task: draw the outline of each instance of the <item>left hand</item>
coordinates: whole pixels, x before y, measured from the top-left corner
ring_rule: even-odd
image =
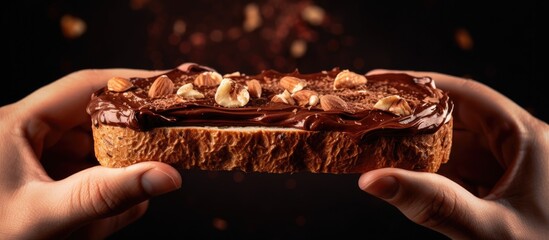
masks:
[[[98,166],[93,156],[93,142],[90,117],[85,110],[92,93],[96,90],[106,85],[106,81],[113,76],[130,77],[151,76],[159,73],[153,71],[122,69],[107,69],[103,70],[84,70],[70,74],[40,89],[17,102],[0,108],[0,188],[0,239],[43,238],[56,238],[82,234],[89,238],[103,238],[143,215],[147,208],[148,198],[177,189],[181,186],[181,177],[177,170],[166,164],[158,162],[146,162],[123,168],[109,168]]]

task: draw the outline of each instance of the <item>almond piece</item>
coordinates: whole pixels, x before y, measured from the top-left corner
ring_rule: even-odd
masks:
[[[319,102],[320,100],[318,95],[312,95],[309,100],[309,106],[316,106]]]
[[[296,101],[298,105],[303,107],[304,106],[308,105],[313,106],[317,104],[319,99],[318,96],[319,95],[317,92],[310,90],[300,90],[293,94],[292,95],[292,96]]]
[[[301,90],[306,86],[306,82],[298,78],[289,76],[286,76],[279,80],[279,85],[290,92],[290,93],[294,93]]]
[[[367,80],[365,76],[352,72],[348,70],[343,70],[337,75],[334,81],[333,88],[335,90],[342,89],[346,88],[351,89],[356,87],[361,86],[367,83]]]
[[[374,108],[385,111],[388,111],[398,116],[406,116],[411,114],[412,110],[406,100],[397,95],[391,95],[378,100],[374,106]]]
[[[245,87],[227,78],[224,78],[219,85],[216,91],[214,98],[217,104],[221,105],[221,106],[230,108],[235,107],[240,107],[245,106],[248,102],[250,98],[249,92],[247,91]]]
[[[425,102],[430,103],[439,103],[439,99],[435,97],[426,97],[421,101]]]
[[[133,85],[128,79],[120,77],[114,77],[110,79],[109,79],[107,83],[107,87],[109,91],[118,92],[124,92],[128,90],[133,87]]]
[[[207,71],[208,72],[203,72],[197,75],[194,81],[194,84],[199,87],[206,86],[206,87],[215,86],[219,85],[223,77],[219,74],[220,73]]]
[[[284,90],[284,92],[276,95],[271,98],[271,101],[277,103],[282,103],[290,105],[294,105],[295,103],[295,101],[288,90]]]
[[[224,78],[240,77],[241,75],[241,73],[237,71],[235,72],[223,75],[223,79]]]
[[[183,98],[187,98],[194,99],[204,98],[204,95],[198,91],[194,89],[192,88],[194,88],[192,83],[187,83],[179,88],[176,93],[179,96]]]
[[[257,80],[253,79],[249,81],[247,81],[247,87],[249,92],[251,96],[258,98],[260,98],[262,93],[262,88],[260,82]]]
[[[352,112],[352,110],[348,104],[342,99],[339,97],[335,95],[323,95],[321,96],[320,97],[320,105],[323,110],[326,111],[336,110],[348,112]]]
[[[154,98],[156,98],[171,94],[172,94],[174,88],[174,84],[170,78],[165,75],[161,75],[154,81],[150,88],[148,92],[149,97]]]

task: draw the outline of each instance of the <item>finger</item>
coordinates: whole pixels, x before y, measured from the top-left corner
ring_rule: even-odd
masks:
[[[523,113],[524,111],[521,107],[505,96],[491,88],[479,82],[472,80],[435,72],[409,71],[396,70],[376,69],[367,73],[370,74],[397,73],[404,73],[409,75],[418,77],[427,76],[435,80],[436,86],[449,92],[450,96],[462,105],[466,105],[466,112],[470,112],[480,110],[474,114],[484,119],[484,118],[494,116],[509,118],[515,117],[519,114],[515,112]]]
[[[44,158],[46,154],[50,156],[52,160],[67,162],[66,159],[76,159],[78,160],[83,159],[93,152],[93,138],[92,133],[87,131],[80,128],[73,128],[73,129],[66,131],[59,139],[55,145],[48,149],[44,153]],[[56,159],[52,159],[55,157]]]
[[[522,147],[520,137],[525,135],[526,126],[523,124],[525,116],[530,116],[526,111],[508,98],[491,88],[479,82],[472,80],[434,72],[404,71],[379,69],[371,71],[367,74],[396,73],[404,73],[414,76],[428,76],[435,80],[436,86],[447,91],[455,105],[454,114],[454,119],[467,129],[482,136],[486,136],[490,149],[502,166],[509,166],[517,157]]]
[[[507,212],[497,204],[477,198],[454,182],[437,174],[413,172],[400,169],[387,168],[368,172],[362,175],[359,180],[359,185],[361,189],[375,196],[383,199],[396,207],[407,217],[416,223],[432,229],[448,236],[453,239],[463,239],[489,232],[494,233],[496,237],[498,227],[506,224],[493,219],[509,220],[506,216],[515,217],[512,213]]]
[[[158,162],[143,162],[124,168],[109,168],[98,166],[87,169],[60,181],[49,183],[51,185],[42,198],[45,206],[56,206],[53,211],[49,209],[43,212],[53,212],[54,216],[49,216],[59,221],[63,224],[83,223],[118,214],[149,198],[180,188],[181,184],[181,177],[176,169],[166,164]]]
[[[132,223],[144,215],[148,207],[148,201],[145,201],[135,206],[134,206],[120,214],[93,222],[79,229],[71,235],[71,239],[104,239],[128,225]]]
[[[153,71],[126,69],[106,69],[102,70],[83,70],[68,75],[44,87],[39,89],[18,103],[26,116],[41,119],[50,125],[54,129],[66,130],[74,127],[83,122],[89,121],[89,117],[86,112],[86,107],[90,99],[92,93],[100,88],[105,86],[108,79],[115,76],[126,77],[130,77],[151,76],[160,73],[157,71]]]
[[[105,85],[107,80],[114,76],[121,76],[125,77],[134,76],[147,76],[158,73],[158,71],[137,70],[129,69],[106,69],[102,70],[84,70],[70,74],[36,91],[16,104],[16,106],[13,114],[17,116],[19,122],[26,123],[27,138],[31,141],[37,155],[40,156],[42,150],[48,148],[58,141],[64,132],[74,128],[79,128],[84,124],[88,124],[87,129],[91,124],[90,118],[86,111],[86,107],[90,99],[92,93]],[[39,137],[34,133],[40,133]]]
[[[441,166],[437,173],[449,178],[465,188],[476,196],[483,197],[493,188],[495,183],[499,180],[504,173],[504,169],[488,148],[485,139],[474,133],[457,129],[453,130],[453,143],[451,151],[451,160]]]
[[[95,165],[99,165],[94,156],[93,147],[93,138],[90,132],[85,131],[80,128],[73,128],[62,135],[59,139],[56,144],[49,148],[45,149],[40,160],[47,173],[52,179],[57,180],[65,178],[77,172]]]
[[[467,103],[467,107],[472,107],[476,110],[481,110],[483,111],[476,114],[482,117],[495,115],[505,117],[510,115],[515,116],[514,111],[521,108],[518,105],[503,95],[491,88],[479,82],[472,80],[435,72],[411,71],[376,69],[367,73],[370,74],[399,73],[404,73],[413,76],[421,77],[426,76],[430,77],[435,80],[436,86],[441,89],[448,91],[452,98],[457,100],[460,103]]]

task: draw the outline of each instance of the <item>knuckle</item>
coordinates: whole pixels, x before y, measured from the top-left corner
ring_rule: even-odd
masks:
[[[438,227],[445,224],[455,215],[456,211],[457,198],[455,193],[449,193],[442,191],[438,191],[435,195],[419,208],[416,211],[411,218],[415,222],[424,226],[433,228]]]
[[[94,69],[83,69],[74,72],[69,75],[72,76],[78,76],[87,77],[91,77],[97,74],[98,70]]]
[[[111,192],[108,185],[104,184],[96,183],[90,181],[79,191],[75,191],[74,195],[76,207],[82,210],[88,216],[93,218],[98,217],[104,217],[109,216],[117,212],[120,200],[115,197]]]

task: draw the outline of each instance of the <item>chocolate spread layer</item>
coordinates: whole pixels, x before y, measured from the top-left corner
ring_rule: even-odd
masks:
[[[364,139],[371,136],[388,135],[409,135],[434,132],[451,119],[453,104],[446,93],[436,88],[433,80],[428,77],[415,77],[404,74],[389,74],[367,75],[367,84],[352,89],[334,90],[332,86],[335,78],[341,70],[337,68],[331,70],[308,74],[303,74],[296,71],[289,73],[282,73],[268,69],[256,75],[231,75],[232,80],[245,86],[247,81],[254,79],[260,81],[263,91],[260,98],[252,97],[244,107],[229,108],[218,105],[214,99],[217,86],[194,88],[204,94],[206,98],[194,99],[179,98],[175,93],[180,86],[193,82],[197,75],[204,71],[214,71],[207,67],[191,64],[178,68],[162,74],[167,76],[173,81],[175,86],[173,94],[158,98],[150,98],[147,93],[151,85],[158,76],[147,78],[131,78],[134,87],[127,91],[121,93],[109,91],[106,86],[93,94],[86,111],[91,115],[93,125],[97,126],[101,124],[131,128],[140,132],[160,127],[185,126],[214,126],[221,127],[244,126],[255,126],[289,128],[311,131],[334,131],[345,132],[357,139]],[[301,106],[272,102],[271,98],[284,90],[277,83],[283,76],[292,76],[308,82],[306,89],[315,91],[321,95],[330,94],[338,96],[350,105],[353,111],[330,110],[325,112],[320,106]],[[390,112],[372,108],[379,99],[391,95],[397,95],[405,99],[412,109],[412,114],[405,116],[399,116]]]

